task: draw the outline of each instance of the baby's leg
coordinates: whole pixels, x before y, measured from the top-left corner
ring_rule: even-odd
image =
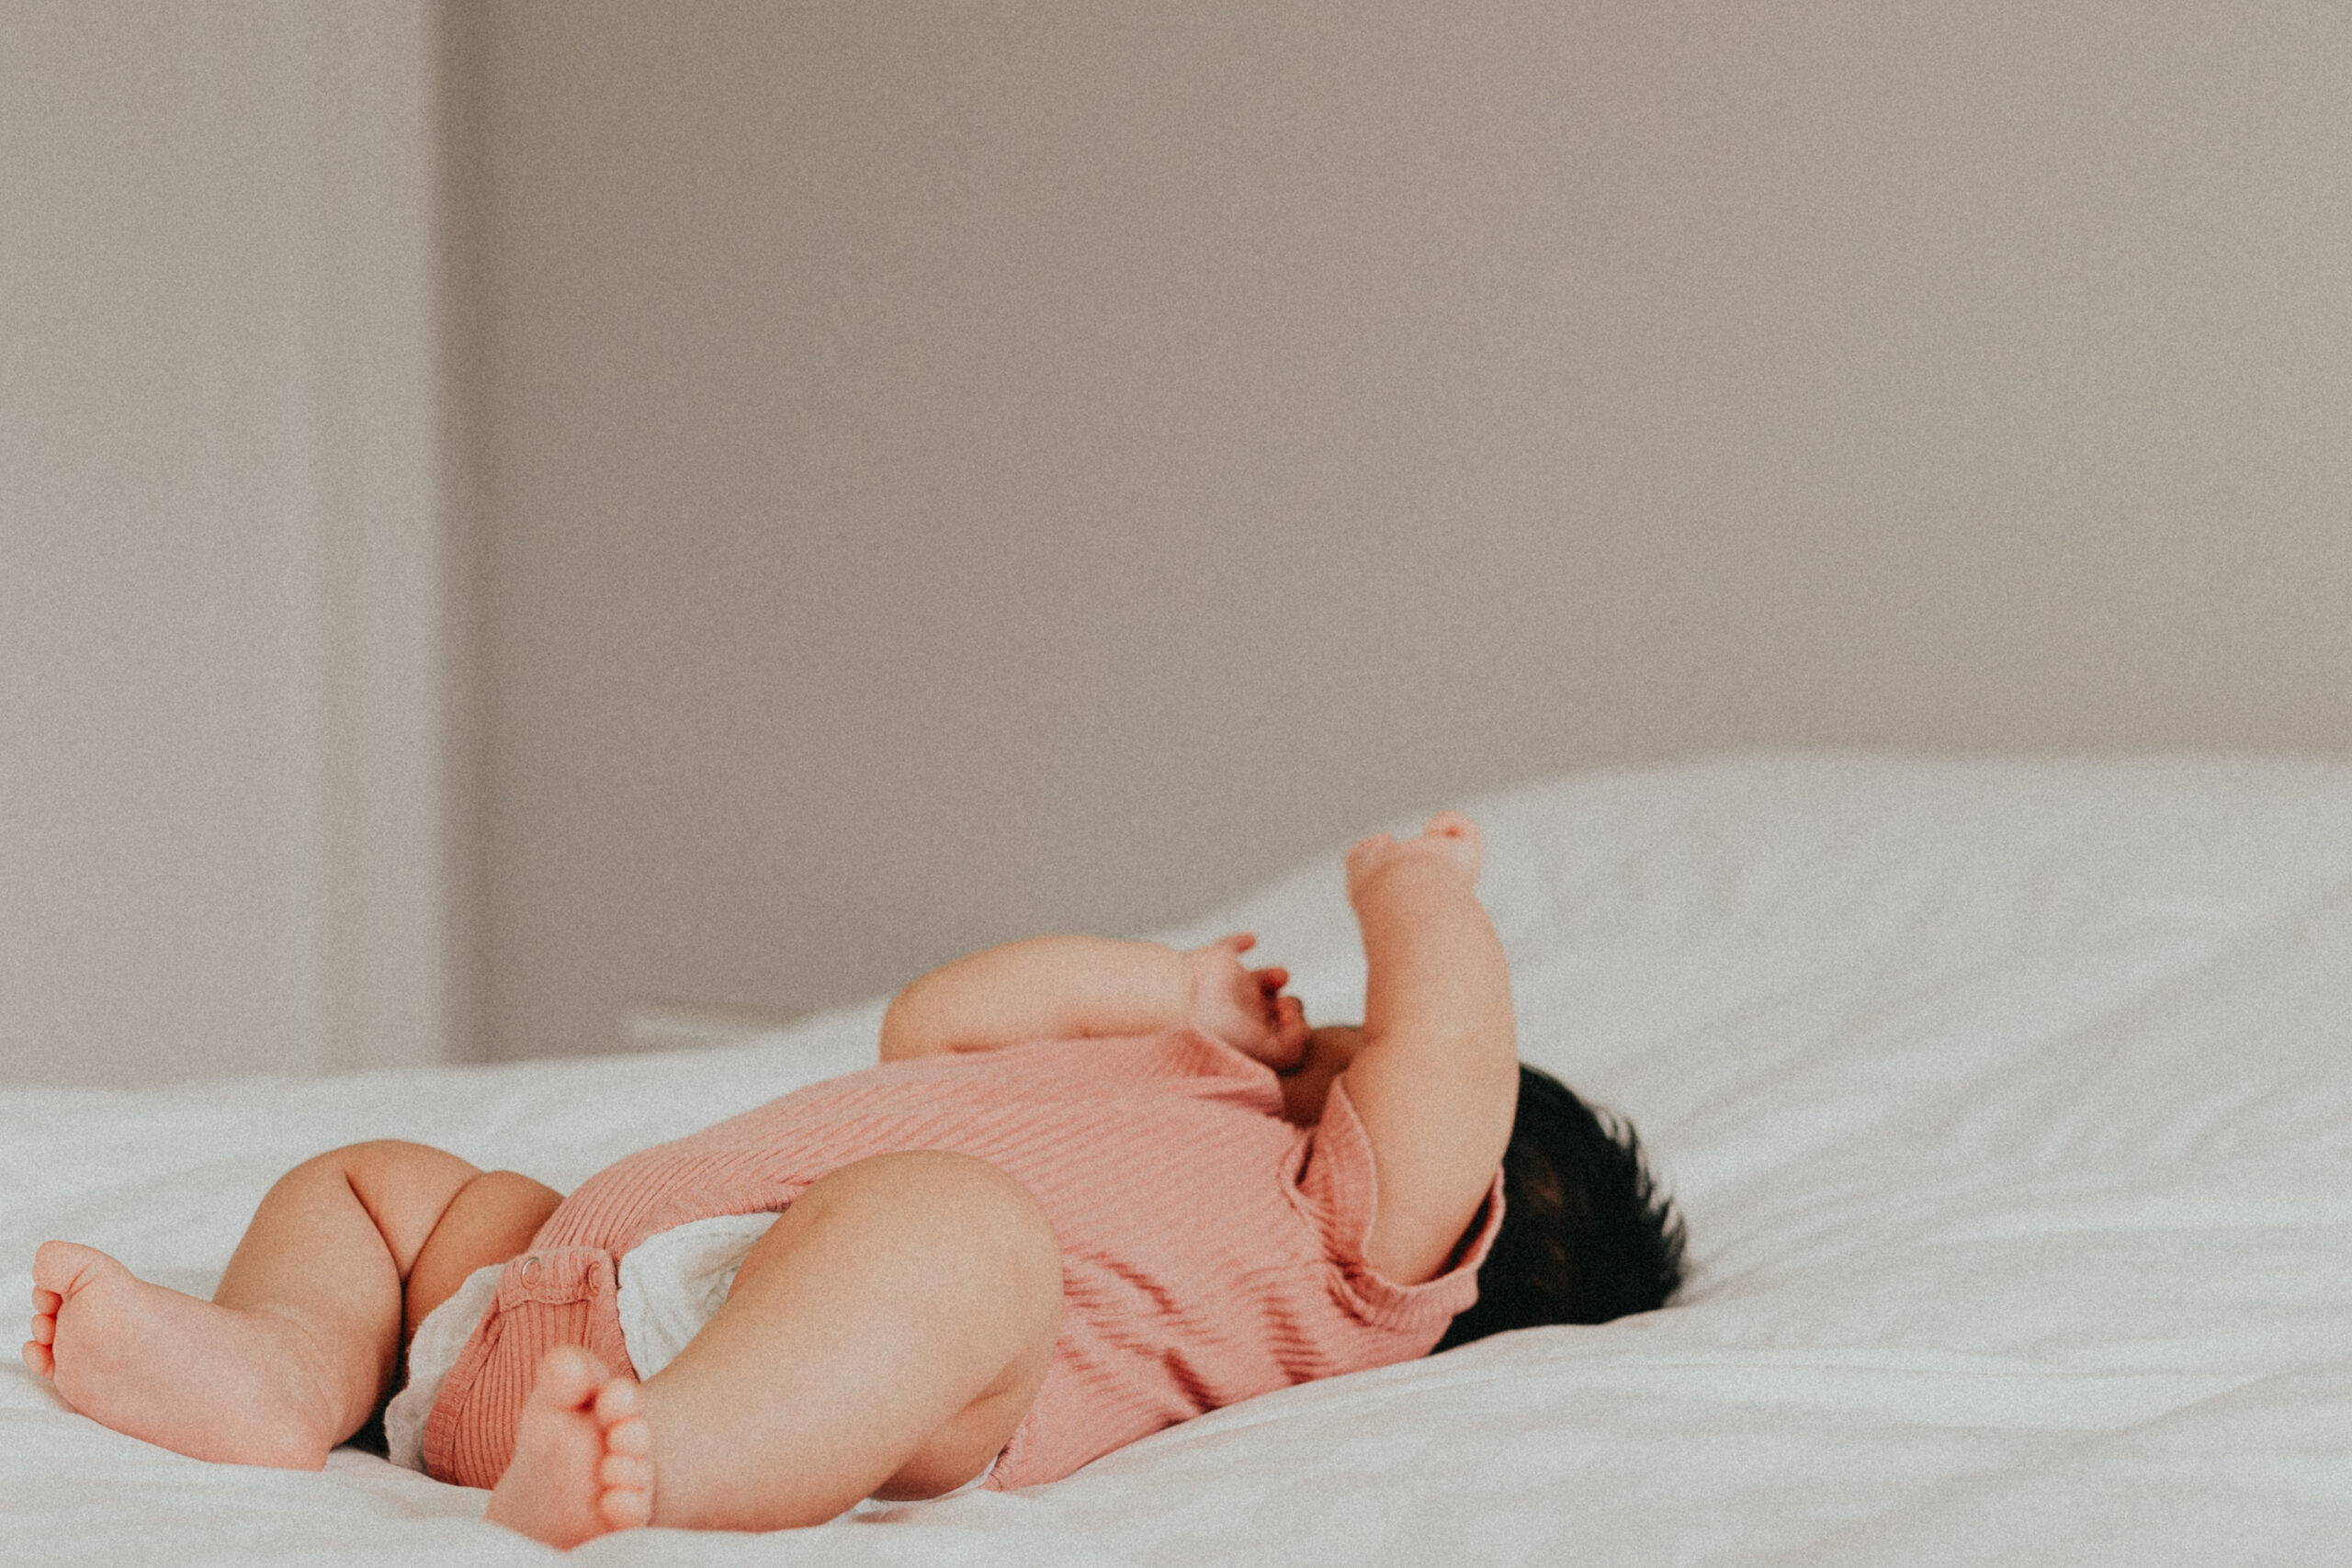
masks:
[[[877,1156],[831,1173],[804,1191],[751,1252],[724,1307],[668,1368],[641,1386],[613,1376],[577,1348],[550,1352],[519,1424],[515,1456],[493,1493],[487,1517],[566,1548],[609,1529],[649,1522],[685,1528],[765,1530],[820,1523],[867,1495],[934,1496],[978,1475],[1026,1415],[1048,1366],[1060,1318],[1061,1263],[1049,1223],[1024,1189],[993,1166],[957,1154],[922,1152]]]
[[[551,1191],[509,1172],[486,1175],[458,1157],[417,1145],[380,1141],[338,1150],[299,1166],[266,1194],[210,1303],[136,1278],[108,1255],[74,1243],[49,1241],[36,1252],[33,1330],[23,1357],[74,1409],[117,1430],[199,1459],[292,1468],[321,1469],[330,1450],[359,1429],[388,1391],[403,1339],[403,1289],[413,1280],[416,1317],[449,1293],[469,1268],[519,1252],[558,1200]]]

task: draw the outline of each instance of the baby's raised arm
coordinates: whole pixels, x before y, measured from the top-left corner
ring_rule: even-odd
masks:
[[[1193,1027],[1280,1068],[1292,1064],[1305,1044],[1306,1026],[1295,999],[1280,995],[1288,973],[1277,967],[1247,970],[1239,960],[1255,938],[1238,932],[1198,950],[1182,951],[1158,943],[1082,936],[1042,936],[980,951],[920,977],[894,998],[883,1020],[880,1053],[885,1063],[939,1054],[987,1051],[1044,1039],[1111,1038]]]
[[[1374,1146],[1378,1201],[1366,1261],[1399,1283],[1419,1283],[1441,1273],[1488,1191],[1512,1131],[1520,1075],[1509,974],[1499,939],[1475,890],[1483,852],[1478,831],[1466,817],[1448,812],[1433,818],[1420,837],[1400,842],[1384,834],[1360,841],[1347,857],[1348,891],[1359,919],[1368,966],[1363,1044],[1340,1077]]]

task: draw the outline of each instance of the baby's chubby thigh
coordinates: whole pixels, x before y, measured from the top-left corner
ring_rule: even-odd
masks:
[[[452,1198],[417,1253],[404,1286],[403,1342],[413,1339],[426,1316],[451,1296],[475,1269],[506,1261],[526,1252],[537,1233],[563,1200],[560,1193],[532,1179],[507,1169],[475,1174]]]
[[[1030,1192],[1003,1170],[978,1158],[937,1150],[877,1155],[835,1169],[807,1188],[748,1254],[723,1308],[642,1392],[653,1438],[655,1523],[759,1530],[822,1521],[868,1495],[897,1499],[937,1495],[979,1475],[1027,1414],[1049,1366],[1061,1313],[1061,1257],[1049,1221]]]

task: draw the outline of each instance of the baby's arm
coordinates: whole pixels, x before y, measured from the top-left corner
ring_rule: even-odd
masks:
[[[1144,1034],[1179,1026],[1191,1006],[1191,973],[1184,953],[1158,944],[1084,936],[1049,936],[1012,942],[973,953],[919,977],[894,998],[883,1019],[880,1055],[885,1062],[931,1055],[985,1051],[1027,1041]]]
[[[1340,1077],[1374,1146],[1378,1199],[1366,1261],[1400,1284],[1424,1281],[1441,1273],[1488,1191],[1512,1130],[1517,1100],[1518,1064],[1509,973],[1500,942],[1475,889],[1482,849],[1476,826],[1457,813],[1441,813],[1419,838],[1399,842],[1384,835],[1360,841],[1347,857],[1348,882],[1367,955],[1368,977],[1362,1044]]]
[[[933,971],[909,985],[890,1004],[882,1024],[880,1057],[887,1062],[938,1054],[980,1052],[1036,1040],[1122,1037],[1192,1027],[1277,1066],[1288,1066],[1304,1045],[1306,1028],[1295,999],[1279,995],[1288,975],[1282,968],[1244,969],[1238,956],[1255,942],[1248,933],[1238,933],[1189,953],[1157,943],[1081,936],[1039,937],[984,950]]]

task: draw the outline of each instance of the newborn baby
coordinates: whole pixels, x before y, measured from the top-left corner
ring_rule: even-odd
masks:
[[[209,1303],[142,1280],[94,1247],[51,1241],[37,1252],[28,1361],[74,1409],[126,1434],[204,1460],[314,1469],[384,1407],[418,1326],[480,1269],[479,1314],[426,1403],[422,1460],[441,1479],[492,1487],[487,1517],[560,1547],[637,1525],[761,1530],[822,1522],[858,1502],[1046,1483],[1166,1425],[1279,1387],[1408,1359],[1500,1328],[1604,1319],[1664,1303],[1679,1281],[1680,1224],[1653,1190],[1630,1127],[1605,1122],[1554,1081],[1518,1064],[1505,956],[1475,889],[1482,842],[1468,818],[1444,812],[1414,839],[1366,838],[1345,863],[1369,968],[1363,1024],[1309,1029],[1280,968],[1246,968],[1247,934],[1193,951],[1077,936],[1037,939],[976,953],[910,984],[885,1014],[877,1067],[806,1089],[601,1172],[571,1195],[414,1144],[367,1143],[309,1160],[270,1189]],[[624,1261],[692,1225],[771,1213],[708,1318],[659,1366],[639,1365],[616,1299]]]

